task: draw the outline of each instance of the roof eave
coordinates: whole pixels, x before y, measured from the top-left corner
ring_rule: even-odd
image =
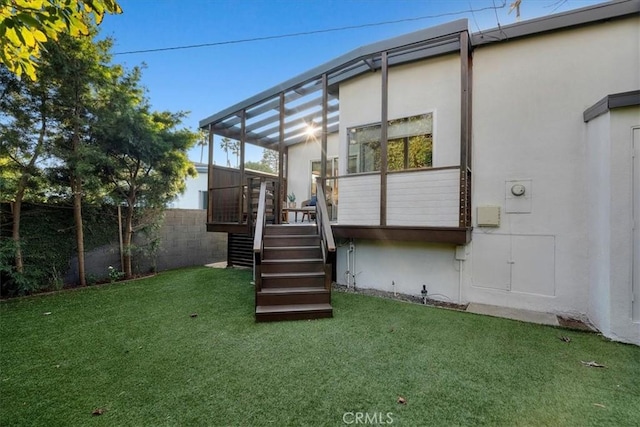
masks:
[[[471,37],[473,46],[476,47],[488,44],[530,36],[594,23],[595,22],[620,18],[640,13],[640,0],[619,0],[599,4],[517,23],[474,33]]]

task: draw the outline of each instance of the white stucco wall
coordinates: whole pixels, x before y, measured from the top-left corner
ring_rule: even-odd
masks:
[[[318,139],[311,139],[308,141],[294,145],[289,147],[288,161],[287,164],[288,168],[287,185],[289,194],[293,192],[296,196],[296,201],[298,207],[302,201],[310,199],[311,181],[311,162],[321,160],[321,141]],[[338,133],[328,134],[327,143],[327,158],[333,158],[338,156]]]
[[[632,156],[633,128],[640,128],[640,107],[614,109],[610,113],[610,192],[610,215],[609,219],[610,235],[610,257],[608,261],[610,277],[610,331],[604,334],[611,338],[640,345],[640,322],[632,320],[632,283],[633,261],[633,193],[634,189],[632,184],[633,176]]]
[[[631,18],[479,47],[473,53],[473,175],[472,200],[474,223],[473,242],[457,254],[465,260],[456,259],[456,247],[407,242],[354,241],[354,252],[348,252],[349,242],[340,242],[337,270],[339,283],[346,284],[348,274],[355,275],[358,286],[419,295],[422,285],[445,300],[479,303],[589,317],[609,336],[638,343],[638,324],[630,321],[630,209],[630,128],[635,113],[626,111],[597,119],[587,126],[583,120],[583,112],[606,95],[640,89],[640,18]],[[451,55],[390,69],[389,80],[389,119],[434,112],[434,167],[459,165],[460,75],[458,55]],[[342,160],[347,158],[347,128],[380,122],[380,73],[370,73],[340,84],[340,130],[334,146]],[[379,218],[377,206],[360,207],[379,194],[379,175],[341,179],[339,219],[374,225]],[[308,194],[311,159],[320,159],[317,146],[290,147],[290,187],[298,194]],[[494,228],[477,226],[477,206],[499,206],[501,226]],[[345,199],[349,181],[360,186],[351,211]],[[516,180],[526,185],[526,195],[519,198],[510,195],[509,189]],[[340,161],[340,175],[346,174],[346,161]],[[391,173],[388,185],[402,180]],[[607,149],[607,137],[614,148]]]
[[[482,257],[473,255],[476,236],[484,237],[483,250],[487,252],[504,244],[499,235],[518,236],[534,247],[545,236],[553,237],[554,257],[547,269],[554,269],[554,295],[528,288],[525,292],[479,286],[472,274],[465,277],[464,295],[466,300],[519,308],[575,314],[586,314],[589,303],[589,266],[588,235],[592,228],[587,215],[588,209],[593,200],[588,183],[591,172],[586,164],[586,126],[583,121],[582,112],[606,95],[640,88],[640,19],[633,18],[481,47],[474,51],[473,128],[473,215],[477,206],[494,205],[501,207],[501,223],[499,228],[475,227],[468,263],[479,261]],[[529,186],[529,213],[507,213],[507,182],[511,180],[525,180]],[[506,257],[503,262],[513,262]]]
[[[198,176],[194,178],[188,177],[185,182],[186,186],[185,192],[177,197],[171,204],[169,208],[180,209],[206,209],[206,207],[201,206],[200,195],[200,191],[207,191],[207,184],[208,176],[206,168],[199,168],[198,172]]]
[[[589,188],[590,198],[590,204],[587,213],[587,218],[590,229],[588,236],[588,247],[589,301],[587,313],[590,320],[600,331],[610,331],[610,307],[610,265],[609,261],[611,256],[610,232],[611,216],[611,152],[610,129],[610,115],[607,113],[596,118],[587,123],[587,138],[586,143],[588,176],[586,184]]]
[[[388,114],[389,120],[433,112],[433,167],[457,166],[460,162],[459,154],[460,138],[460,60],[458,55],[448,55],[419,62],[389,68],[388,93]],[[381,118],[381,72],[366,74],[340,84],[340,157],[346,159],[348,151],[347,129],[351,127],[379,123]],[[340,174],[345,176],[347,165],[343,161],[340,165]]]
[[[354,249],[349,262],[351,271],[347,270],[347,257],[349,244],[339,247],[337,255],[337,283],[347,284],[347,274],[355,275],[356,287],[377,289],[411,295],[421,295],[422,286],[426,285],[429,296],[434,299],[453,302],[458,301],[458,294],[459,262],[455,260],[455,247],[450,245],[441,245],[416,242],[392,242],[361,240],[354,240]],[[349,284],[353,286],[353,279],[349,279]]]
[[[590,189],[591,202],[588,208],[588,217],[590,226],[588,251],[589,255],[589,294],[588,317],[599,330],[607,337],[640,345],[640,322],[634,322],[632,317],[633,299],[632,283],[633,265],[633,212],[634,188],[632,183],[633,175],[633,128],[640,128],[640,107],[616,109],[591,120],[587,125],[587,163],[590,172],[588,184]]]
[[[460,61],[458,55],[447,55],[420,62],[390,67],[388,90],[388,115],[390,120],[428,113],[433,113],[433,167],[459,166],[460,126]],[[388,200],[387,221],[388,225],[441,226],[458,226],[458,195],[459,187],[457,174],[451,181],[452,171],[417,172],[390,174],[387,179],[388,185],[387,194]],[[340,84],[340,128],[339,151],[342,159],[348,158],[347,128],[381,122],[381,73],[369,73]],[[361,177],[348,177],[340,180],[340,206],[338,217],[338,224],[379,225],[379,207],[380,175],[369,175]],[[346,175],[347,162],[340,162],[340,175]],[[435,206],[437,200],[444,202]]]

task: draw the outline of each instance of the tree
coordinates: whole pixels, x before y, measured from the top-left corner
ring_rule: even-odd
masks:
[[[124,273],[127,278],[132,276],[133,236],[140,227],[135,223],[136,213],[138,218],[142,217],[144,212],[156,212],[163,209],[178,194],[184,191],[186,176],[198,176],[187,156],[187,150],[195,144],[199,134],[185,129],[177,129],[186,113],[151,112],[148,102],[141,97],[142,92],[138,84],[140,71],[136,69],[116,81],[110,93],[106,94],[102,102],[101,121],[95,125],[95,142],[104,155],[101,164],[101,176],[111,187],[111,194],[115,201],[127,205],[123,243],[125,248],[124,259]]]
[[[197,134],[197,140],[196,145],[201,147],[200,159],[200,163],[204,162],[203,161],[204,149],[208,144],[209,137],[208,132],[203,131],[202,129],[198,129]]]
[[[230,139],[225,137],[223,137],[220,142],[220,146],[226,154],[226,166],[231,167],[229,159],[229,151],[232,155],[236,155],[236,167],[238,163],[237,159],[239,155],[240,148],[239,141]]]
[[[260,171],[270,173],[274,173],[270,166],[261,161],[259,162],[252,161],[249,161],[245,162],[245,169],[248,169],[256,171]]]
[[[14,246],[15,271],[20,274],[24,273],[24,268],[21,233],[20,234],[22,206],[28,188],[34,184],[34,178],[40,174],[38,163],[47,151],[50,140],[51,83],[47,78],[34,82],[22,81],[18,79],[4,67],[0,65],[0,142],[0,158],[2,162],[3,199],[10,202],[12,207],[12,238]]]
[[[0,62],[6,65],[9,70],[19,76],[25,74],[36,81],[36,69],[47,41],[57,41],[62,33],[74,37],[89,36],[94,23],[98,26],[106,13],[115,14],[123,13],[116,0],[0,0]]]
[[[269,168],[271,173],[277,173],[278,169],[279,154],[278,151],[269,149],[263,149],[263,153],[262,157],[261,162]]]
[[[57,88],[53,93],[53,104],[52,115],[56,123],[57,130],[53,148],[53,153],[59,161],[53,169],[56,176],[68,182],[73,204],[78,262],[79,284],[86,285],[84,261],[84,234],[82,216],[82,202],[85,195],[85,187],[99,186],[95,171],[95,158],[99,155],[91,143],[92,139],[93,126],[97,121],[95,111],[98,89],[105,86],[113,74],[121,73],[121,67],[111,65],[109,51],[113,42],[108,39],[94,43],[91,37],[75,38],[62,34],[57,42],[47,43],[47,51],[43,56],[42,72],[50,76]],[[92,36],[97,32],[93,27]]]

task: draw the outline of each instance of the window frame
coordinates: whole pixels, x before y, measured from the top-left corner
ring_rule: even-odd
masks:
[[[436,147],[436,114],[435,110],[429,110],[422,113],[415,114],[394,118],[388,118],[388,125],[392,122],[422,116],[431,116],[431,132],[426,134],[419,134],[395,138],[386,140],[388,145],[390,141],[404,140],[403,154],[404,158],[404,164],[402,169],[387,170],[394,173],[405,171],[424,170],[435,168],[434,163]],[[430,135],[431,139],[431,165],[422,167],[414,168],[407,167],[409,162],[409,149],[410,144],[409,139],[421,135]],[[346,127],[347,136],[345,171],[347,175],[373,174],[380,173],[379,169],[362,171],[350,172],[350,164],[352,160],[352,156],[350,153],[350,141],[351,135],[354,129],[362,129],[376,126],[381,127],[381,122],[373,122],[368,124]],[[355,157],[359,170],[360,168],[361,149]],[[387,147],[387,160],[389,159],[388,146]]]

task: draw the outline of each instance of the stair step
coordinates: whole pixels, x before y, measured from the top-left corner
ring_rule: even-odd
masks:
[[[312,235],[317,234],[318,230],[316,225],[267,225],[265,228],[265,236],[278,235]]]
[[[273,259],[263,260],[261,267],[262,273],[292,273],[313,272],[324,273],[324,264],[321,258],[302,258],[300,259]]]
[[[273,288],[285,288],[312,287],[320,289],[325,289],[325,276],[324,272],[314,271],[316,272],[288,272],[262,273],[261,277],[262,289]]]
[[[318,246],[286,246],[282,247],[263,247],[263,259],[287,259],[291,260],[298,259],[321,258],[322,254],[322,249]]]
[[[324,272],[283,272],[281,273],[263,273],[262,278],[292,278],[313,277],[324,277]]]
[[[303,293],[316,293],[321,292],[326,293],[330,292],[324,289],[320,289],[313,287],[292,287],[288,288],[273,288],[263,289],[261,292],[265,294],[282,294]]]
[[[314,304],[331,303],[331,292],[323,288],[313,287],[287,287],[285,288],[264,288],[256,294],[257,305],[261,306],[282,305],[309,304]]]
[[[282,235],[265,235],[263,241],[265,247],[284,247],[289,246],[293,247],[304,246],[320,246],[320,239],[319,235],[306,235],[284,234]]]
[[[267,306],[257,305],[255,313],[256,317],[256,321],[261,322],[285,320],[299,320],[306,319],[327,318],[332,317],[332,308],[330,304],[326,303],[320,304],[301,304],[271,305]]]

